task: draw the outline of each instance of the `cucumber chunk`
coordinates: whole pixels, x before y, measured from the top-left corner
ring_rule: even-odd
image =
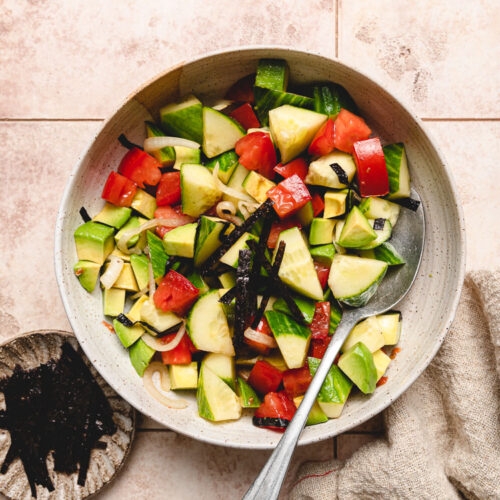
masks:
[[[285,242],[286,246],[282,262],[278,273],[283,282],[298,293],[317,300],[322,300],[323,296],[323,292],[317,275],[311,255],[301,232],[296,226],[280,233],[274,256],[275,256],[281,240]]]
[[[221,257],[220,262],[229,266],[236,268],[238,267],[239,259],[239,251],[241,250],[248,249],[249,247],[247,242],[250,240],[258,241],[258,238],[254,235],[250,233],[245,232],[229,249],[225,254]]]
[[[199,220],[196,236],[194,255],[194,265],[197,267],[201,266],[215,250],[217,250],[222,243],[219,238],[219,236],[227,222],[217,218],[202,215]]]
[[[288,105],[284,105],[269,111],[269,121],[271,133],[280,151],[282,163],[287,163],[297,156],[308,147],[314,136],[327,119],[324,115],[308,110]]]
[[[368,250],[373,249],[379,246],[390,238],[392,234],[392,227],[391,222],[387,219],[368,219],[369,224],[373,229],[376,235],[376,238],[366,245],[360,248],[362,250]],[[378,225],[381,220],[384,226],[380,229],[378,227]]]
[[[289,74],[289,68],[287,63],[285,60],[277,59],[259,59],[254,86],[257,87],[256,93],[259,93],[260,89],[264,89],[280,91],[286,91]]]
[[[309,346],[311,335],[311,331],[304,326],[299,324],[286,314],[275,311],[266,311],[265,316],[273,333],[281,353],[289,369],[298,368],[302,367],[304,363]]]
[[[234,350],[227,321],[222,305],[219,301],[219,294],[218,290],[213,290],[200,297],[190,311],[187,323],[187,331],[192,341],[196,348],[204,351],[225,354],[229,356],[234,356]]]
[[[313,320],[315,311],[315,302],[309,299],[304,298],[299,296],[293,296],[292,298],[301,312],[305,322],[308,324],[311,324]],[[272,308],[273,310],[287,314],[293,316],[285,300],[281,296],[273,303]]]
[[[235,379],[235,373],[234,358],[230,356],[224,354],[216,353],[210,353],[205,356],[203,361],[205,365],[209,368],[227,384],[234,391],[236,390]]]
[[[318,403],[318,401],[315,401],[311,409],[306,422],[306,426],[319,424],[328,421],[328,417],[327,416]],[[302,401],[304,396],[299,396],[294,398],[293,399],[294,403],[297,409]]]
[[[239,201],[255,202],[255,199],[250,196],[245,190],[243,186],[243,183],[249,172],[244,166],[238,163],[227,184],[227,186],[237,191],[241,194],[239,197],[234,197],[230,195],[224,193],[222,199],[225,201],[229,201],[233,203],[237,208]]]
[[[257,408],[260,406],[261,402],[260,398],[251,386],[241,377],[237,377],[238,394],[239,394],[241,402],[243,408]]]
[[[234,148],[237,141],[245,135],[245,131],[240,124],[227,115],[208,107],[203,107],[203,151],[208,158],[212,158]]]
[[[314,106],[315,111],[334,118],[340,113],[341,107],[355,114],[359,114],[356,104],[345,88],[338,84],[334,83],[326,83],[326,84],[315,86],[313,90]]]
[[[339,245],[345,248],[365,248],[368,244],[376,239],[377,235],[367,219],[357,207],[353,207],[346,219],[338,240]]]
[[[359,206],[360,211],[369,219],[374,219],[381,218],[388,219],[393,227],[395,226],[399,216],[400,210],[400,206],[395,203],[376,197],[368,197],[370,198],[365,198]]]
[[[394,313],[390,313],[379,315],[377,317],[384,339],[384,345],[394,345],[398,343],[400,338],[402,326],[402,316],[400,312],[396,312]]]
[[[174,147],[165,147],[160,150],[152,152],[151,155],[157,159],[163,166],[170,166],[174,163],[176,159],[176,155]],[[152,122],[146,121],[145,124],[147,137],[166,136],[165,132],[159,127]]]
[[[308,173],[305,179],[306,184],[322,186],[335,189],[343,189],[347,187],[344,177],[338,175],[332,167],[336,163],[344,172],[349,183],[351,182],[356,172],[356,166],[353,157],[346,153],[335,151],[327,155],[321,157],[310,163]]]
[[[296,216],[302,228],[309,227],[314,217],[314,213],[312,203],[311,201],[310,201],[297,211]]]
[[[184,146],[174,146],[175,156],[175,162],[172,169],[180,170],[183,164],[199,164],[201,160],[201,153],[200,149],[189,148]]]
[[[389,198],[393,199],[410,197],[410,178],[404,144],[400,143],[384,146],[383,148],[389,180]]]
[[[392,244],[388,242],[384,242],[379,246],[373,249],[373,258],[388,263],[388,266],[405,264],[406,261],[404,259],[397,251]]]
[[[335,248],[333,244],[327,244],[310,248],[311,255],[315,261],[323,265],[330,267],[335,253]]]
[[[151,231],[147,231],[147,242],[149,249],[149,253],[154,276],[155,279],[163,277],[165,274],[166,264],[168,260],[168,255],[165,250],[163,240]]]
[[[353,307],[360,307],[366,304],[376,291],[387,270],[388,264],[381,261],[348,255],[342,255],[336,254],[333,259],[328,282],[333,294],[336,299]]]
[[[203,128],[202,105],[200,101],[193,95],[189,95],[182,100],[178,102],[167,105],[160,110],[161,122],[163,127],[168,134],[191,140],[201,144],[203,137]]]
[[[217,162],[219,165],[218,178],[225,184],[227,184],[238,164],[239,156],[232,150],[221,154],[213,158],[206,163],[206,167],[212,172]],[[198,162],[194,162],[199,164],[199,159]]]
[[[210,171],[202,165],[190,164],[183,164],[181,168],[181,200],[183,213],[194,217],[198,217],[214,205],[220,199],[221,194]]]

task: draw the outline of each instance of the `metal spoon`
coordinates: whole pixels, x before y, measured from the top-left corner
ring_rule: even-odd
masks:
[[[274,500],[278,498],[290,461],[308,416],[329,370],[336,356],[351,330],[359,321],[370,316],[380,314],[396,306],[405,296],[414,282],[420,263],[423,250],[425,233],[425,224],[423,208],[421,204],[415,212],[402,208],[398,222],[397,228],[390,241],[406,260],[406,264],[390,268],[374,296],[367,305],[361,308],[345,308],[342,319],[337,328],[314,377],[300,405],[282,437],[263,469],[243,498],[245,500]],[[421,201],[418,193],[412,189],[412,198]]]

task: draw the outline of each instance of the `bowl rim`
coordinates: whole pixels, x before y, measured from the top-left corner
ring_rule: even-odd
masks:
[[[391,96],[394,100],[414,121],[423,132],[441,161],[441,167],[449,183],[457,210],[459,230],[457,235],[460,261],[459,260],[458,281],[451,306],[448,311],[443,329],[436,338],[433,348],[418,366],[412,376],[407,378],[389,398],[366,411],[361,419],[355,419],[342,430],[327,431],[323,434],[299,440],[299,446],[320,442],[345,432],[367,421],[383,411],[405,392],[419,377],[428,366],[438,352],[455,317],[459,302],[466,272],[466,254],[465,223],[462,203],[453,176],[448,167],[441,150],[425,124],[396,93],[388,90],[384,84],[353,65],[340,61],[337,57],[329,56],[311,50],[297,49],[277,44],[255,45],[233,46],[200,54],[177,63],[149,79],[120,101],[102,122],[100,127],[84,149],[69,175],[58,210],[54,234],[54,262],[56,278],[61,299],[75,336],[78,341],[78,322],[68,313],[71,309],[67,298],[69,291],[65,285],[63,277],[62,242],[63,224],[65,216],[65,207],[69,202],[70,194],[83,167],[84,162],[96,139],[120,110],[145,89],[159,79],[171,72],[190,64],[195,64],[212,57],[235,52],[259,51],[264,52],[277,50],[307,56],[315,56],[342,66],[347,70],[353,71]],[[169,426],[157,420],[148,410],[134,405],[122,391],[118,383],[104,375],[86,350],[86,346],[79,343],[81,348],[99,373],[110,386],[133,407],[144,415],[176,432],[196,440],[219,446],[242,449],[264,450],[273,449],[274,445],[263,442],[247,444],[224,440],[223,434],[219,440],[203,434],[196,435],[180,426]]]

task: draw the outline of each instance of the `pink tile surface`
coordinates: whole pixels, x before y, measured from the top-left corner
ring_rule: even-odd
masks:
[[[359,0],[355,1],[339,0],[339,56],[341,60],[354,65],[380,81],[411,105],[420,116],[433,117],[500,117],[500,46],[498,42],[498,27],[500,23],[500,7],[496,0],[488,0],[472,2],[465,0],[442,2],[423,0],[416,2],[412,0]]]
[[[332,0],[289,0],[285,2],[276,0],[218,0],[214,2],[199,0],[168,1],[145,0],[138,2],[131,0],[74,0],[70,1],[58,0],[29,2],[9,0],[0,3],[0,31],[2,38],[0,56],[0,117],[105,117],[135,88],[171,66],[196,55],[231,46],[254,44],[277,44],[312,50],[334,56],[334,5]]]

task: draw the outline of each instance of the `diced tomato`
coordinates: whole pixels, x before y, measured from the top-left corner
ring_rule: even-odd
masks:
[[[199,289],[194,286],[187,278],[175,271],[171,270],[162,279],[154,295],[154,302],[156,307],[164,311],[171,311],[181,316],[185,315],[193,303],[197,298],[199,294]]]
[[[270,348],[266,345],[258,342],[254,340],[249,339],[245,337],[244,342],[255,350],[261,354],[266,355],[270,353]],[[260,321],[256,329],[259,332],[272,338],[272,332],[267,321],[264,316]]]
[[[254,95],[253,88],[255,81],[255,74],[251,74],[242,78],[230,87],[225,96],[226,99],[236,101],[254,103]]]
[[[334,134],[335,148],[348,153],[352,154],[353,150],[353,144],[358,141],[366,139],[371,135],[371,129],[366,124],[364,120],[345,109],[343,107],[335,120],[334,127]]]
[[[160,169],[162,165],[155,158],[144,151],[136,147],[130,149],[122,159],[118,169],[118,172],[136,183],[139,187],[144,188],[144,183],[152,186],[157,185],[161,177],[161,173]]]
[[[258,360],[251,371],[247,382],[257,391],[262,394],[265,394],[276,391],[282,381],[283,373],[278,369],[266,362],[265,361]]]
[[[123,176],[115,172],[111,172],[109,175],[102,192],[102,198],[111,203],[117,206],[125,207],[129,207],[136,192],[137,186],[134,182]]]
[[[334,139],[334,120],[330,117],[325,123],[318,131],[314,137],[308,149],[308,154],[315,156],[323,156],[328,154],[332,152],[335,146]]]
[[[328,336],[323,339],[312,339],[309,350],[309,355],[318,359],[322,359],[324,355],[332,337]]]
[[[309,201],[312,199],[308,189],[298,175],[295,174],[284,180],[267,192],[267,196],[274,202],[274,209],[281,218],[286,218],[293,214],[305,205]]]
[[[194,222],[195,218],[182,213],[182,207],[179,205],[172,207],[168,206],[158,207],[154,213],[154,217],[169,220],[169,226],[156,226],[156,233],[161,239],[169,231],[179,226]]]
[[[181,201],[180,172],[167,172],[161,176],[156,195],[157,206],[174,205]]]
[[[284,165],[280,163],[275,167],[274,166],[274,171],[285,178],[290,177],[295,174],[299,176],[303,181],[307,174],[308,169],[308,165],[306,161],[302,158],[298,158]]]
[[[255,416],[261,418],[277,418],[291,421],[296,411],[295,405],[291,399],[288,396],[285,391],[280,391],[279,393],[271,392],[265,395],[264,401],[255,412]],[[285,428],[280,428],[269,426],[264,426],[270,429],[280,432],[284,432]]]
[[[200,350],[195,347],[188,334],[185,335],[186,339],[187,344],[188,342],[189,349],[192,354],[200,352]]]
[[[288,395],[292,398],[304,394],[309,386],[312,379],[309,369],[307,366],[299,368],[287,370],[283,374],[283,381],[284,389]]]
[[[357,167],[357,171],[361,197],[378,196],[383,196],[389,193],[389,184],[388,173],[381,143],[379,137],[359,141],[354,143],[354,157]]]
[[[317,273],[322,289],[325,289],[328,283],[328,279],[330,271],[330,268],[319,263],[315,261],[314,264],[315,269]]]
[[[315,311],[312,323],[310,325],[311,330],[313,339],[323,339],[327,337],[329,332],[330,312],[330,302],[324,301],[326,302],[316,302],[315,307]]]
[[[230,114],[231,117],[241,124],[242,127],[246,130],[253,128],[260,128],[260,123],[250,103],[247,102],[241,106],[233,110]]]
[[[264,132],[252,132],[238,140],[235,146],[235,150],[239,157],[239,161],[243,166],[249,170],[256,170],[269,179],[273,179],[275,174],[273,169],[277,162],[275,149],[269,134]]]
[[[167,351],[161,353],[163,364],[187,364],[191,362],[192,358],[190,347],[190,341],[189,337],[186,332],[182,338],[180,342],[173,350]],[[161,342],[167,344],[172,341],[176,334],[172,334],[166,335],[161,338]]]
[[[323,212],[324,208],[325,207],[323,198],[317,193],[313,193],[312,196],[312,201],[311,199],[313,210],[313,216],[316,217],[322,212]]]
[[[273,222],[271,228],[267,244],[268,248],[275,248],[281,232],[293,227],[297,227],[301,230],[301,223],[294,218],[290,218],[282,220]]]

